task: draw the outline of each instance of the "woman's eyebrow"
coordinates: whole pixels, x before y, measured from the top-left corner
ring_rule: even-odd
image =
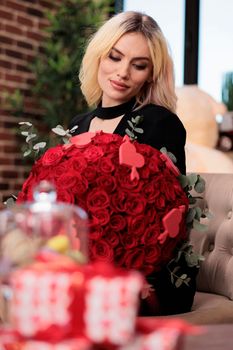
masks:
[[[140,59],[142,59],[150,61],[150,58],[146,56],[144,57],[143,55],[142,57],[138,56],[140,57],[136,57],[132,58],[135,60]],[[123,56],[125,55],[121,52],[121,51],[114,47],[111,49],[117,52],[117,53]]]

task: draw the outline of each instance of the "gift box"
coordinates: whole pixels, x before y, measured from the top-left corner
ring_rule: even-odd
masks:
[[[68,257],[58,258],[51,261],[37,262],[26,268],[13,272],[11,278],[13,296],[10,307],[10,314],[11,324],[21,338],[58,342],[64,339],[78,336],[85,337],[94,343],[121,345],[128,343],[134,334],[139,300],[139,294],[143,285],[143,280],[139,272],[117,269],[109,264],[101,263],[79,266]]]

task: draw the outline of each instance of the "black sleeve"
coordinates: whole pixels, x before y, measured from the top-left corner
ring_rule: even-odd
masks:
[[[185,148],[186,136],[186,131],[181,121],[178,116],[167,109],[161,106],[154,105],[150,104],[137,112],[143,116],[143,121],[139,126],[144,130],[143,134],[138,137],[138,141],[149,145],[159,150],[163,147],[166,147],[167,151],[173,153],[177,160],[176,165],[179,169],[182,174],[186,174]]]

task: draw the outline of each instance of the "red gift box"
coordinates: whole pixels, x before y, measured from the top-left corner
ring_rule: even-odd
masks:
[[[105,263],[99,263],[82,266],[78,266],[71,259],[58,257],[60,258],[50,261],[38,262],[26,268],[15,271],[11,277],[11,282],[13,293],[10,316],[12,326],[20,336],[29,339],[57,342],[70,337],[83,336],[95,343],[105,343],[119,345],[125,344],[133,337],[134,333],[140,292],[144,281],[138,272],[121,270]]]

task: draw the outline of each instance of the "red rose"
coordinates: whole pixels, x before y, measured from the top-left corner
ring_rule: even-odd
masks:
[[[125,212],[126,208],[127,197],[127,193],[122,191],[114,193],[113,192],[112,199],[112,205],[113,209],[117,212]]]
[[[163,163],[159,156],[157,154],[150,157],[150,158],[148,162],[148,167],[152,174],[154,174],[160,171],[161,167],[162,167]]]
[[[148,245],[150,246],[145,246],[145,261],[146,263],[150,263],[152,264],[159,261],[161,253],[161,251],[158,245]]]
[[[54,147],[46,151],[44,155],[42,157],[42,164],[45,166],[53,165],[53,166],[59,163],[64,155],[63,147],[61,146],[56,146],[58,147]]]
[[[102,238],[104,234],[104,230],[101,226],[97,224],[91,223],[89,226],[89,239],[91,240],[95,240],[95,241],[100,239]]]
[[[97,183],[98,187],[103,189],[108,193],[112,193],[116,188],[116,181],[114,177],[110,175],[103,175],[97,178],[96,185]]]
[[[119,243],[119,235],[117,233],[110,230],[107,230],[107,233],[105,237],[106,242],[108,242],[109,243],[111,247],[115,248]]]
[[[87,166],[83,171],[82,175],[83,177],[84,178],[90,183],[96,180],[97,174],[97,172],[95,168],[93,167],[95,166]]]
[[[88,181],[83,177],[78,177],[77,175],[77,179],[75,187],[73,189],[74,193],[78,195],[77,196],[83,195],[83,193],[85,193],[88,188]]]
[[[144,248],[134,248],[132,249],[127,251],[125,255],[124,262],[124,264],[127,269],[139,269],[142,267],[145,260],[145,252]]]
[[[119,141],[119,135],[115,134],[112,134],[100,132],[98,133],[97,133],[94,139],[94,142],[98,144],[105,144],[109,145],[110,143],[114,143],[118,141]]]
[[[93,214],[93,223],[96,224],[103,226],[107,224],[109,222],[110,218],[109,211],[107,209],[103,208],[99,209],[97,209]]]
[[[55,178],[58,178],[64,174],[68,173],[67,172],[67,164],[68,163],[64,162],[60,164],[58,164],[55,168],[54,166],[53,173],[53,174]]]
[[[61,191],[63,191],[67,189],[71,189],[77,186],[77,184],[78,178],[72,173],[64,173],[66,174],[62,174],[57,180],[57,187],[61,189]]]
[[[108,174],[112,172],[115,168],[115,167],[112,162],[111,158],[107,157],[102,157],[99,162],[99,167],[100,173],[103,173]]]
[[[155,177],[154,179],[149,182],[146,183],[143,188],[143,193],[148,203],[154,203],[152,202],[156,199],[155,198],[161,195],[161,193],[160,189],[159,184],[156,179]]]
[[[131,170],[132,169],[126,169],[130,171],[124,172],[117,174],[117,180],[121,187],[126,190],[130,190],[136,192],[140,192],[142,187],[142,185],[141,181],[135,178],[136,179],[131,180],[130,176]]]
[[[142,179],[148,179],[150,176],[150,171],[147,165],[147,163],[143,168],[139,169],[140,177]]]
[[[132,234],[136,236],[140,235],[143,235],[147,225],[147,220],[145,216],[143,215],[139,215],[137,216],[130,216],[128,219],[128,231],[134,233]]]
[[[67,149],[66,147],[66,153],[67,157],[71,158],[76,157],[81,157],[82,153],[80,149],[74,145],[70,145]]]
[[[103,151],[100,147],[93,145],[89,145],[84,151],[84,155],[88,161],[93,162],[95,162],[103,156]]]
[[[126,209],[125,209],[127,214],[132,215],[137,215],[143,213],[146,206],[146,201],[145,199],[141,194],[139,195],[132,193],[128,193],[127,196]]]
[[[150,159],[150,157],[151,157],[155,154],[156,154],[158,158],[160,154],[161,153],[150,146],[145,144],[141,144],[135,143],[134,144],[136,148],[137,152],[141,153],[146,159]]]
[[[126,221],[124,217],[121,215],[117,214],[113,214],[112,216],[111,214],[109,226],[115,231],[117,232],[122,230],[124,229],[126,225]]]
[[[64,191],[59,191],[58,189],[57,194],[57,201],[60,202],[65,202],[71,204],[75,204],[75,198],[73,193],[71,193],[73,192],[68,190]]]
[[[157,244],[157,240],[160,233],[160,226],[162,225],[156,224],[147,227],[142,238],[142,243],[146,245],[153,245]]]
[[[85,168],[86,170],[87,164],[87,163],[86,159],[81,155],[83,154],[76,156],[72,159],[72,165],[73,169],[77,171],[80,174]],[[67,165],[69,165],[68,163]]]
[[[135,234],[130,234],[127,232],[126,232],[121,235],[121,241],[123,245],[126,250],[129,249],[136,247],[138,244],[138,240],[136,236],[133,235]]]
[[[106,192],[103,190],[97,188],[88,193],[87,198],[87,207],[90,211],[94,212],[99,209],[101,208],[105,208],[108,206],[109,202],[109,198]]]
[[[113,256],[114,258],[113,251],[113,250],[111,246],[106,240],[101,239],[97,241],[93,241],[91,244],[91,259],[94,260],[99,260],[109,262],[113,262]]]

